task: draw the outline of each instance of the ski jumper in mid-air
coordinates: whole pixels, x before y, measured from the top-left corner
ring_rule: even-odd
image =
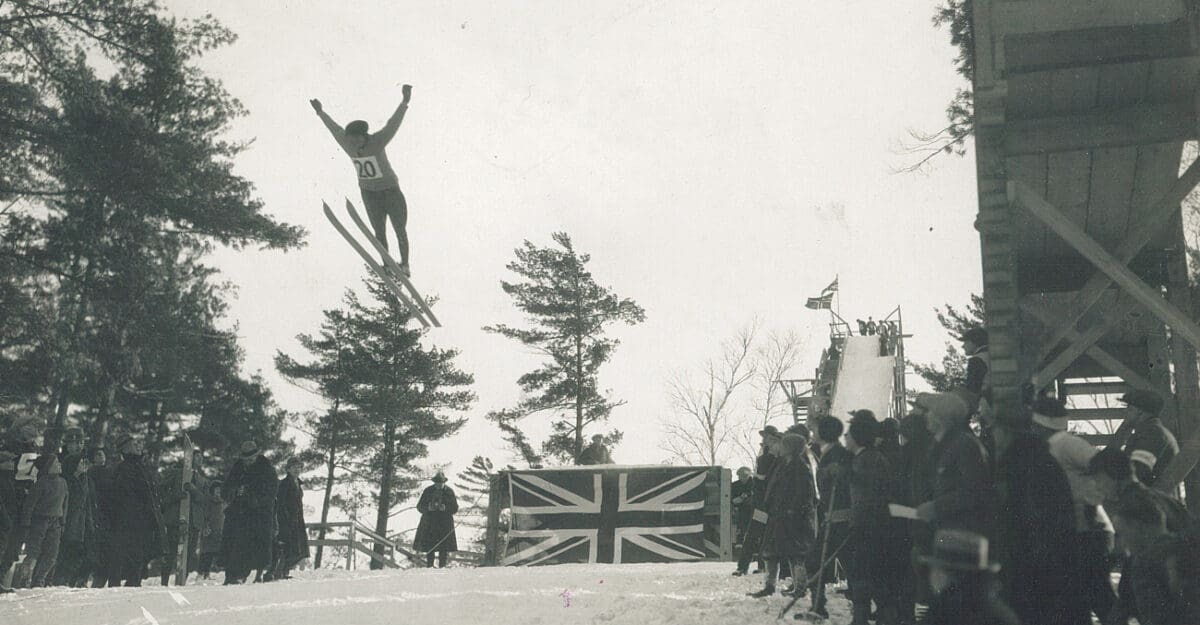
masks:
[[[411,94],[411,85],[402,85],[403,99],[382,129],[374,133],[369,133],[367,121],[357,120],[348,123],[344,129],[325,112],[319,100],[313,98],[310,103],[333,137],[354,163],[364,206],[376,239],[383,245],[384,249],[388,247],[386,226],[389,216],[396,235],[400,257],[400,268],[406,277],[410,275],[409,252],[409,243],[406,230],[407,214],[406,200],[400,189],[398,179],[387,157],[385,148],[397,132],[407,110]]]

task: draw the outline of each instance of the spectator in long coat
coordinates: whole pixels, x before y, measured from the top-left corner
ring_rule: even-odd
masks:
[[[892,580],[887,579],[889,558],[887,553],[896,546],[888,544],[891,524],[887,507],[894,477],[886,459],[875,447],[879,432],[879,424],[871,410],[855,410],[845,437],[846,447],[854,456],[849,477],[851,500],[849,537],[844,548],[846,569],[852,606],[852,625],[866,625],[871,611],[871,601],[877,603],[882,623],[893,623],[896,618],[895,594]]]
[[[240,456],[231,469],[224,483],[224,499],[230,503],[226,509],[221,558],[225,568],[225,585],[244,583],[253,569],[258,571],[255,581],[260,581],[263,573],[270,569],[274,539],[275,507],[278,482],[276,471],[254,441],[245,441],[239,449]]]
[[[800,434],[790,433],[783,436],[780,443],[781,455],[767,486],[766,500],[768,517],[766,527],[767,538],[763,550],[767,566],[763,589],[751,596],[765,597],[775,594],[775,583],[782,563],[787,562],[798,590],[805,589],[805,558],[815,541],[816,523],[816,488],[812,469],[807,453],[807,439]]]
[[[423,491],[417,506],[421,516],[414,540],[414,551],[426,553],[426,565],[432,568],[435,554],[437,554],[439,566],[445,568],[449,552],[457,551],[457,543],[453,516],[458,510],[458,503],[453,490],[446,486],[447,478],[441,470],[433,478],[434,484]]]
[[[92,540],[87,543],[88,562],[93,587],[102,587],[107,584],[110,567],[109,563],[113,557],[111,542],[111,513],[112,469],[109,465],[108,452],[103,448],[95,448],[90,451],[88,476],[95,503],[95,532]]]
[[[152,559],[166,553],[166,529],[161,513],[156,478],[144,462],[142,441],[125,434],[118,441],[117,448],[121,455],[121,460],[112,473],[109,509],[111,515],[110,540],[111,547],[108,578],[108,585],[140,586],[147,563]]]
[[[286,462],[286,475],[280,480],[276,500],[276,514],[278,533],[276,540],[275,564],[272,569],[271,579],[290,579],[289,571],[302,560],[309,557],[308,537],[303,515],[303,491],[299,479],[302,468],[302,463],[299,458],[293,457]]]
[[[824,561],[829,559],[848,536],[851,499],[849,480],[853,456],[840,442],[845,427],[839,418],[827,415],[818,420],[816,435],[819,457],[816,473],[817,490],[820,498],[817,508],[820,532],[806,562],[810,577],[815,574]],[[835,568],[830,564],[812,585],[812,599],[811,614],[827,619],[825,584],[836,582]]]
[[[924,394],[918,395],[915,404],[923,410],[929,430],[934,439],[935,472],[933,498],[918,507],[918,516],[929,523],[932,531],[944,529],[963,529],[985,536],[990,536],[994,522],[994,493],[992,477],[985,450],[980,442],[969,429],[967,404],[961,397],[954,393]]]
[[[1079,583],[1075,596],[1083,609],[1088,609],[1101,619],[1108,618],[1116,604],[1116,595],[1111,582],[1113,539],[1113,527],[1102,505],[1104,496],[1099,479],[1090,473],[1090,463],[1099,450],[1080,437],[1068,431],[1069,416],[1061,401],[1049,397],[1040,397],[1033,405],[1033,419],[1038,433],[1047,440],[1050,452],[1066,475],[1070,486],[1075,518],[1075,570],[1072,577]]]
[[[761,550],[767,519],[765,498],[767,487],[767,481],[777,460],[778,446],[781,435],[775,426],[767,425],[759,433],[761,440],[759,454],[756,459],[753,489],[751,521],[744,540],[742,552],[733,575],[738,576],[744,575],[748,572],[751,559],[758,555],[760,559],[758,573],[764,566],[761,557]]]
[[[67,508],[68,486],[62,475],[62,465],[55,455],[44,455],[38,458],[37,468],[38,478],[26,499],[22,516],[22,524],[27,530],[26,559],[21,567],[24,571],[22,577],[28,580],[29,587],[45,586],[48,575],[56,564],[62,533],[63,521]]]
[[[997,415],[993,430],[997,453],[997,489],[999,497],[998,527],[995,556],[1001,566],[1002,595],[1024,623],[1043,625],[1071,625],[1082,622],[1083,615],[1073,597],[1077,587],[1073,572],[1073,548],[1075,521],[1070,486],[1066,475],[1050,452],[1047,443],[1033,433],[1031,421],[1019,416]]]
[[[89,553],[89,544],[95,540],[96,515],[96,495],[89,474],[89,461],[81,455],[68,455],[63,463],[63,472],[68,488],[67,512],[64,520],[60,551],[54,575],[56,585],[75,587],[83,586],[90,572]]]

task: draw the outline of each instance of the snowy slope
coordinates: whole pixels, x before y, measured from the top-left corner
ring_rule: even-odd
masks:
[[[147,587],[138,589],[33,589],[0,596],[0,623],[7,625],[308,625],[346,625],[458,623],[496,625],[525,625],[579,623],[649,625],[658,623],[717,624],[770,623],[786,602],[781,595],[760,601],[744,595],[762,585],[761,575],[731,578],[733,563],[698,563],[694,564],[568,565],[528,568],[456,568],[440,570],[362,571],[319,570],[299,572],[296,579],[268,584],[224,587],[212,582],[180,588]],[[831,591],[831,623],[848,622],[848,605]],[[796,604],[807,610],[809,599],[802,599]]]
[[[848,412],[859,409],[870,409],[881,420],[891,416],[891,404],[894,380],[894,370],[895,360],[893,356],[879,356],[880,340],[878,336],[847,336],[845,342],[830,413],[845,421],[849,420]]]

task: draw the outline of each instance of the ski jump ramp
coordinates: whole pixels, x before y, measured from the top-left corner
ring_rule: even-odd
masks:
[[[843,351],[835,384],[830,413],[848,424],[851,410],[866,409],[871,410],[879,420],[895,416],[892,412],[895,375],[895,356],[880,356],[880,336],[846,336]]]

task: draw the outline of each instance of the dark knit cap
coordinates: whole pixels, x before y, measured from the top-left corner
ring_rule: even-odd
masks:
[[[828,415],[821,418],[818,422],[817,427],[818,435],[820,439],[826,442],[834,442],[838,440],[845,431],[845,427],[841,420],[831,415]]]

